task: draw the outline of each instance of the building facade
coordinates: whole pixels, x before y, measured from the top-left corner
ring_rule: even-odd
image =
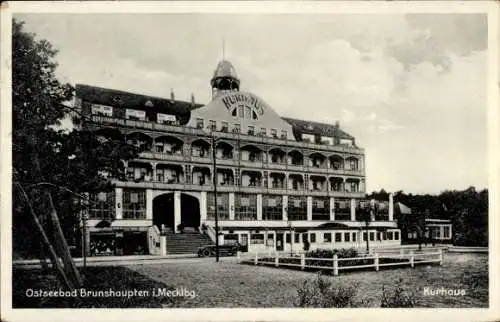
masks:
[[[355,138],[341,129],[338,123],[329,124],[283,117],[279,115],[259,97],[252,93],[240,91],[240,81],[232,64],[227,61],[220,61],[210,82],[212,89],[212,100],[206,105],[196,104],[193,96],[190,102],[176,100],[173,91],[169,99],[159,98],[78,84],[76,88],[76,105],[86,117],[83,124],[97,135],[142,147],[144,151],[138,159],[126,163],[127,181],[115,181],[115,191],[89,196],[93,202],[89,214],[88,227],[90,242],[99,238],[111,240],[125,250],[140,244],[144,252],[154,253],[147,233],[155,226],[166,234],[175,234],[189,228],[215,238],[215,203],[220,230],[219,242],[238,241],[249,251],[275,250],[279,251],[302,250],[307,239],[311,249],[324,248],[364,247],[365,238],[369,238],[373,247],[400,246],[400,232],[393,218],[392,200],[385,202],[380,211],[367,220],[360,219],[359,208],[365,205],[365,150],[357,146]],[[214,180],[217,186],[217,195],[214,194]]]

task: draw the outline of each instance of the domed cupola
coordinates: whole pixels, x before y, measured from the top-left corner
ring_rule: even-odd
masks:
[[[225,92],[232,91],[239,91],[240,81],[237,76],[236,71],[234,67],[228,60],[223,60],[219,62],[211,80],[212,92],[212,98],[214,98],[220,94]]]

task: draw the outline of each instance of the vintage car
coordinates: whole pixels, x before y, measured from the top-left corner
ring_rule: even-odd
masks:
[[[243,249],[242,245],[237,242],[233,242],[231,243],[227,243],[220,245],[219,246],[219,255],[222,256],[235,256],[237,252],[242,250]],[[198,257],[208,257],[215,256],[216,254],[216,247],[215,243],[210,245],[205,245],[198,248]]]

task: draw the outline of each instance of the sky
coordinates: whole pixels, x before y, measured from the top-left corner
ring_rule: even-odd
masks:
[[[38,39],[47,39],[59,50],[57,76],[62,82],[79,83],[168,98],[172,88],[177,99],[189,101],[192,92],[197,102],[208,103],[211,96],[210,79],[217,64],[222,58],[222,44],[224,39],[224,57],[232,62],[241,81],[241,89],[258,95],[280,115],[320,122],[333,123],[338,120],[342,129],[355,137],[357,145],[365,149],[367,192],[380,189],[418,193],[437,193],[447,189],[486,188],[488,180],[487,125],[487,16],[480,14],[16,14],[14,18],[24,21],[26,30],[37,34]]]

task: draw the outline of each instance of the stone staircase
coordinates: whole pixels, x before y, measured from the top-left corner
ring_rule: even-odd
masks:
[[[197,253],[200,246],[209,245],[213,245],[214,243],[209,236],[203,234],[198,232],[189,232],[179,233],[167,232],[166,234],[167,254],[188,254]]]

